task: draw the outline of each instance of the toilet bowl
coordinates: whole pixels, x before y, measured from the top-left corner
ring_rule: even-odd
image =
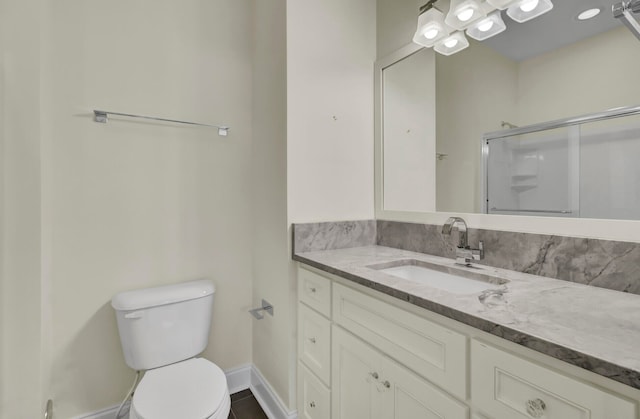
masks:
[[[138,386],[133,398],[130,411],[129,419],[170,419],[185,418],[228,419],[231,403],[226,378],[222,370],[216,365],[207,360],[200,358],[196,358],[148,371]]]

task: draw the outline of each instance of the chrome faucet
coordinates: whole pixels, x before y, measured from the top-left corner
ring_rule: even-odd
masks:
[[[453,227],[457,226],[458,232],[458,244],[456,250],[456,264],[471,266],[472,260],[480,260],[484,258],[484,248],[482,240],[479,243],[479,249],[471,249],[468,244],[467,226],[465,220],[459,217],[450,217],[445,223],[442,228],[442,235],[450,235],[452,231]]]

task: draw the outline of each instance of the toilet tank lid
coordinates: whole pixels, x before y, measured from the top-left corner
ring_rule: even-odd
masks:
[[[201,298],[215,293],[215,287],[212,281],[207,279],[202,279],[182,283],[122,292],[117,294],[112,298],[111,303],[112,307],[118,311],[127,311],[159,306]]]

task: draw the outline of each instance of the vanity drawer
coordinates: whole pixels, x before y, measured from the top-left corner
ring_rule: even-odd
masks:
[[[341,285],[334,283],[333,296],[333,315],[334,321],[388,355],[423,377],[465,401],[467,394],[467,338],[463,335],[441,326],[414,314]]]
[[[331,307],[331,280],[301,267],[298,270],[298,288],[299,300],[316,310],[325,316],[329,318]]]
[[[298,329],[298,358],[328,386],[330,382],[330,372],[331,368],[330,364],[331,342],[330,338],[331,332],[330,321],[302,304],[299,304]]]
[[[331,407],[330,404],[330,390],[324,385],[308,370],[304,364],[300,363],[298,365],[298,417],[301,419],[329,419]]]
[[[556,419],[637,419],[637,403],[620,398],[590,385],[510,354],[481,342],[473,340],[471,347],[471,397],[475,405],[496,419],[529,419],[533,418]]]

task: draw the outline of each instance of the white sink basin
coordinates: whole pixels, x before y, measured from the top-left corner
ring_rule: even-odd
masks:
[[[486,290],[499,288],[503,284],[507,283],[508,281],[478,273],[432,264],[426,262],[410,259],[412,260],[403,260],[384,264],[368,266],[371,268],[388,274],[394,276],[456,294],[473,294],[480,293]]]

